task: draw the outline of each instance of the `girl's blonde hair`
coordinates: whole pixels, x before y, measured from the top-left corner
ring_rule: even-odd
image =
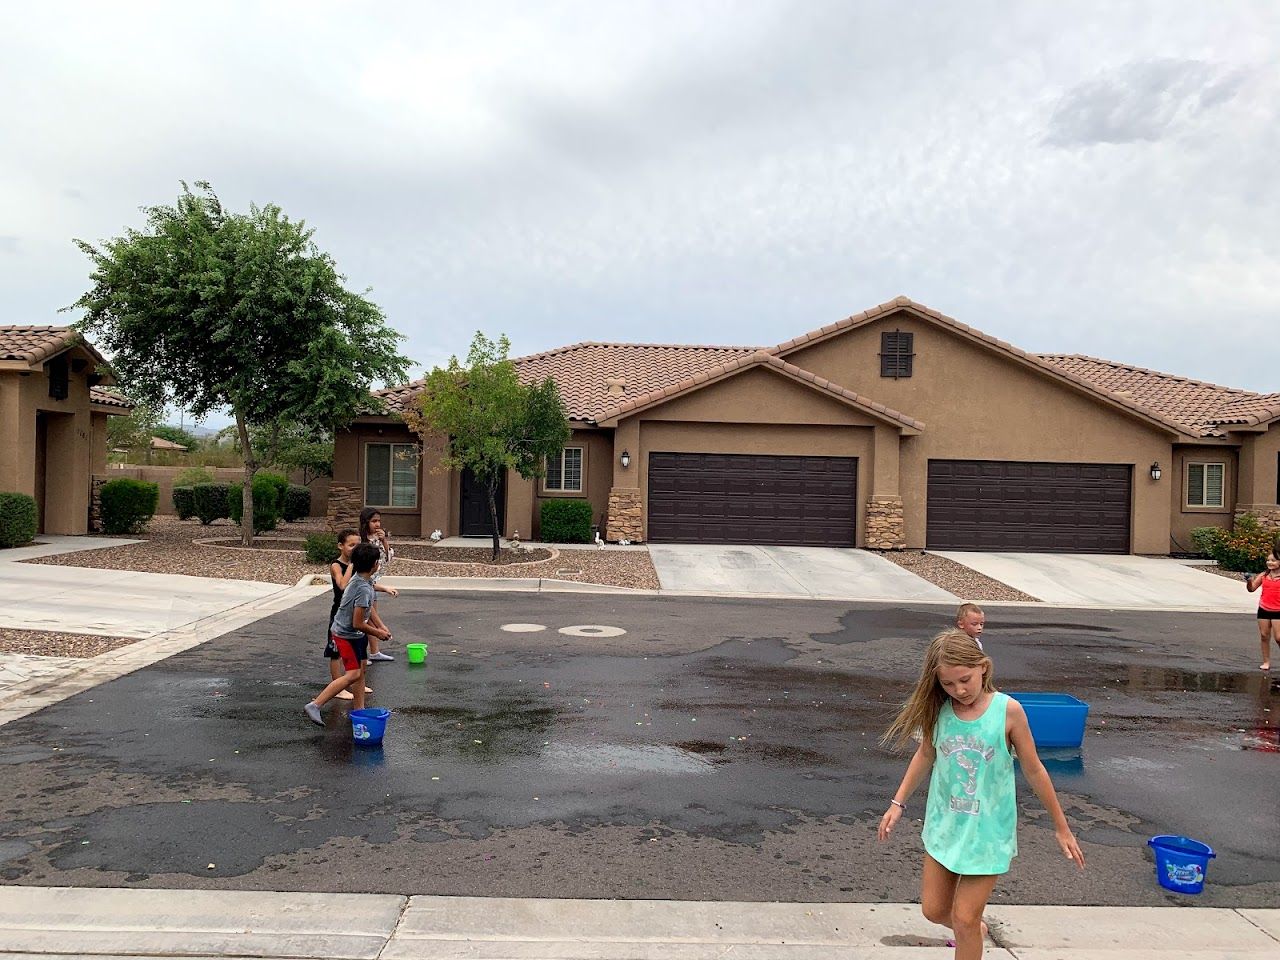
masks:
[[[920,676],[913,691],[882,738],[881,743],[894,748],[908,747],[918,731],[926,742],[931,742],[939,714],[948,697],[938,678],[938,669],[942,666],[957,666],[980,667],[985,669],[982,687],[983,692],[994,692],[994,669],[992,660],[984,654],[977,642],[961,631],[952,629],[936,636],[927,648]]]

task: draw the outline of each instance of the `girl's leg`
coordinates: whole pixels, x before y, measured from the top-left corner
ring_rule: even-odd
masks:
[[[948,927],[952,927],[952,914],[958,876],[948,870],[926,853],[922,877],[921,906],[924,916],[933,923]]]
[[[952,924],[956,943],[955,960],[979,960],[983,956],[986,927],[982,917],[998,876],[994,875],[973,875],[958,877],[953,904]]]
[[[335,659],[329,659],[330,667],[331,680],[336,680],[344,674],[339,660]],[[336,695],[338,699],[348,700],[353,698],[353,694],[348,690],[342,690]]]
[[[1272,630],[1272,624],[1278,622],[1269,620],[1259,619],[1258,624],[1260,636],[1261,654],[1260,669],[1265,670],[1269,670],[1270,666],[1270,642]]]

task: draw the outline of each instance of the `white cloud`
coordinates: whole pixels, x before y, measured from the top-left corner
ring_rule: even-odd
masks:
[[[309,222],[356,287],[369,286],[420,364],[464,351],[474,329],[508,333],[520,353],[584,339],[773,343],[903,292],[1028,349],[1089,352],[1257,389],[1277,389],[1273,357],[1241,345],[1265,340],[1280,305],[1280,187],[1276,182],[1279,29],[1270,3],[1085,3],[1072,5],[763,3],[317,5],[127,6],[56,4],[35,8],[0,39],[1,122],[10,148],[0,155],[0,274],[11,322],[50,322],[85,286],[87,265],[69,238],[101,238],[140,222],[139,205],[171,201],[179,179],[210,179],[231,206],[272,201]]]

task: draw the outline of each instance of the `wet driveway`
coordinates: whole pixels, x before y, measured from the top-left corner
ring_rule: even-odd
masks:
[[[325,673],[318,649],[329,601],[319,599],[5,726],[1,749],[0,876],[5,882],[530,896],[901,901],[917,895],[920,853],[917,825],[884,847],[874,841],[875,825],[906,764],[875,742],[914,677],[924,642],[941,624],[939,611],[860,604],[599,596],[404,593],[383,611],[401,643],[426,639],[431,652],[421,668],[398,661],[372,668],[373,702],[394,710],[384,749],[354,749],[343,712],[331,709],[323,732],[300,713]],[[987,639],[1003,689],[1066,690],[1093,704],[1085,749],[1050,752],[1047,762],[1090,861],[1082,877],[1063,866],[1036,799],[1022,784],[1021,856],[995,896],[1011,902],[1163,904],[1144,842],[1154,833],[1186,833],[1218,848],[1202,905],[1272,906],[1280,897],[1280,747],[1273,718],[1280,695],[1256,670],[1252,622],[1235,616],[1070,612],[1006,608],[990,613]],[[909,804],[912,817],[923,814],[923,791]]]

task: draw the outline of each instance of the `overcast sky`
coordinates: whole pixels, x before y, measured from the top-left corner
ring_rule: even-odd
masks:
[[[66,4],[10,6],[0,38],[0,323],[54,323],[87,286],[87,261],[70,239],[99,240],[141,223],[140,206],[174,200],[181,180],[208,179],[231,208],[273,202],[308,222],[354,288],[369,287],[420,370],[465,350],[474,329],[509,335],[518,354],[588,339],[771,345],[902,293],[1033,352],[1082,352],[1259,391],[1280,391],[1280,4],[1155,0],[1149,3],[843,2],[524,3]]]

